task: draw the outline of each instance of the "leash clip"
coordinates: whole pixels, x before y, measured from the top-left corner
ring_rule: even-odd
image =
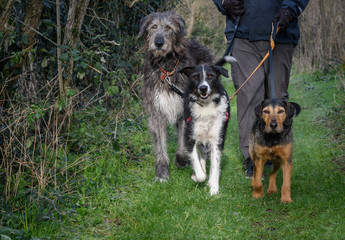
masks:
[[[166,81],[170,87],[171,84],[171,81],[169,76],[166,76],[164,79],[164,81]]]

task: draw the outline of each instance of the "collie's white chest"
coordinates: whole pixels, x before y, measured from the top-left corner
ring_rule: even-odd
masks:
[[[227,105],[226,101],[221,101],[220,104],[214,104],[213,102],[205,106],[202,106],[195,104],[192,109],[192,117],[194,121],[194,138],[199,142],[206,144],[210,142],[219,142],[220,138],[220,132],[226,119],[226,115]]]

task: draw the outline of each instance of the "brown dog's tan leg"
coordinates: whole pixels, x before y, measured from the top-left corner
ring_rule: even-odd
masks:
[[[254,163],[253,172],[253,176],[251,180],[251,186],[254,187],[254,178],[256,170],[255,164]]]
[[[283,175],[283,182],[281,190],[281,202],[286,203],[290,203],[292,202],[291,195],[290,187],[291,183],[291,179],[292,169],[293,165],[291,161],[284,161],[282,165]]]
[[[255,170],[253,174],[252,185],[254,190],[252,196],[255,198],[260,198],[264,195],[263,194],[262,175],[264,167],[265,161],[266,160],[256,159],[254,161],[255,166]]]
[[[276,181],[277,172],[280,168],[280,164],[277,160],[276,162],[275,160],[274,165],[272,172],[270,173],[269,180],[269,187],[267,191],[267,194],[271,194],[277,192]]]

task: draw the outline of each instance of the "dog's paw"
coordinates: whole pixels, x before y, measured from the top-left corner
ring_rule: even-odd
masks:
[[[180,154],[177,153],[175,159],[175,166],[178,168],[183,168],[187,167],[190,163],[190,162],[187,156]]]
[[[253,192],[252,197],[258,199],[263,197],[263,193],[257,192]]]
[[[277,189],[270,189],[270,187],[267,191],[267,194],[270,194],[268,195],[273,194],[277,192]]]
[[[197,177],[198,176],[194,173],[191,177],[191,179],[195,182],[204,182],[206,179],[206,175],[199,176]]]
[[[217,187],[210,187],[210,194],[211,196],[215,195],[219,193],[219,188]]]
[[[170,177],[166,178],[156,177],[154,178],[154,182],[158,182],[163,183],[168,182],[169,178]]]
[[[198,182],[197,181],[195,173],[193,173],[191,177],[191,178],[194,182]]]
[[[291,198],[281,198],[281,202],[284,203],[292,203],[293,202]]]

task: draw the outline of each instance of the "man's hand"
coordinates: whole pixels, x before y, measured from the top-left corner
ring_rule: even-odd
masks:
[[[289,24],[292,19],[292,15],[291,11],[287,8],[281,8],[278,12],[273,19],[273,23],[278,22],[278,26],[280,27],[280,30],[286,30]]]
[[[243,15],[245,11],[243,0],[223,0],[223,2],[222,3],[227,15],[232,17],[235,18],[238,16]]]

